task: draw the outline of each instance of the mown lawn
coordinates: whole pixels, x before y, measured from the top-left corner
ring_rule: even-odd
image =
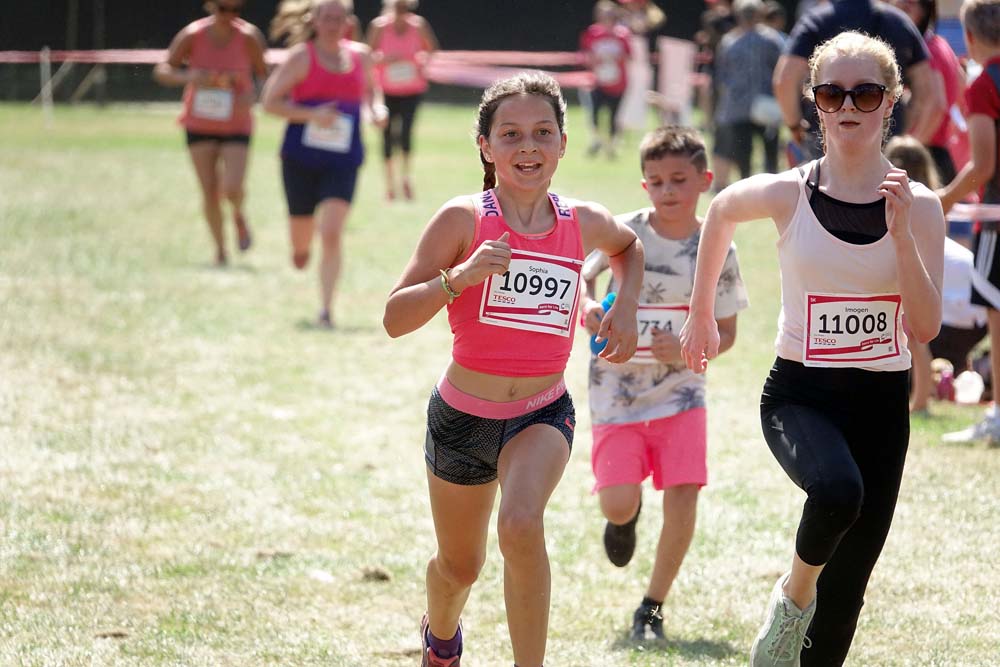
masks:
[[[257,245],[225,270],[214,269],[195,184],[171,105],[58,108],[49,128],[36,107],[0,105],[0,665],[232,666],[297,665],[416,666],[425,563],[434,548],[422,455],[424,403],[450,352],[444,317],[402,340],[389,340],[380,325],[383,302],[428,217],[446,199],[482,186],[469,107],[425,106],[420,114],[416,203],[383,203],[377,158],[364,168],[346,242],[349,253],[336,332],[315,329],[316,269],[300,274],[291,267],[276,148],[281,126],[261,118],[248,180],[250,218]],[[643,513],[637,559],[621,571],[606,562],[601,545],[602,519],[590,489],[585,337],[579,335],[567,378],[581,414],[575,451],[546,517],[554,580],[548,665],[744,665],[773,581],[788,564],[802,495],[783,475],[762,441],[757,414],[758,392],[770,363],[779,296],[773,227],[758,222],[744,226],[736,239],[753,306],[741,316],[736,347],[713,365],[710,377],[710,484],[703,492],[695,542],[664,611],[669,642],[635,645],[626,640],[630,615],[643,593],[658,529],[657,511]],[[979,409],[934,404],[933,417],[916,419],[896,522],[872,583],[849,664],[867,666],[1000,665],[1000,582],[994,562],[1000,542],[1000,451],[980,445],[945,446],[938,436],[978,418]],[[615,162],[588,160],[582,113],[570,113],[570,146],[552,189],[563,194],[597,200],[619,213],[644,205],[634,144]],[[493,538],[489,560],[465,612],[466,666],[511,664],[504,616],[501,560]]]

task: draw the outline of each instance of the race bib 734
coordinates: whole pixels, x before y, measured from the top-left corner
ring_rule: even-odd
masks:
[[[636,351],[630,362],[639,363],[659,363],[652,353],[653,334],[654,328],[678,336],[688,314],[689,307],[687,303],[675,304],[656,304],[640,303],[637,310],[638,328],[638,341]]]

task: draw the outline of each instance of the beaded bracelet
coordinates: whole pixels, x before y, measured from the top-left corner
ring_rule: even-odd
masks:
[[[453,303],[455,299],[459,297],[460,293],[455,291],[451,286],[449,282],[447,271],[446,269],[440,269],[442,289],[445,291],[449,298],[449,303]]]

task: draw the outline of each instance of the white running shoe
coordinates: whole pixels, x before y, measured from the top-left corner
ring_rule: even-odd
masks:
[[[799,609],[792,600],[784,595],[782,588],[788,576],[788,573],[779,578],[773,589],[768,605],[767,616],[751,648],[750,667],[800,667],[800,654],[802,649],[811,647],[811,642],[806,633],[816,609],[815,599],[803,610]]]
[[[987,416],[981,421],[963,430],[943,434],[942,437],[943,442],[950,443],[967,443],[982,440],[987,440],[992,444],[996,444],[1000,443],[1000,417],[996,416],[996,411],[987,411]]]

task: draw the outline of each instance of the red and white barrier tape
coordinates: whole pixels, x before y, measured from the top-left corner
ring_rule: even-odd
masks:
[[[434,52],[427,68],[427,75],[430,81],[441,84],[477,87],[486,87],[496,80],[523,70],[553,67],[573,67],[579,69],[558,72],[541,70],[553,77],[565,88],[593,88],[595,76],[585,66],[584,57],[578,52],[551,51],[537,52],[513,51],[481,51],[453,50]],[[153,65],[165,60],[168,52],[163,49],[108,49],[104,50],[51,50],[48,55],[49,62],[70,62],[86,64]],[[0,51],[0,64],[37,64],[43,59],[40,51]],[[287,49],[269,49],[265,60],[272,65],[283,62],[287,54]],[[700,75],[692,73],[692,84],[700,83]]]
[[[1000,221],[1000,204],[980,204],[956,203],[949,211],[947,215],[948,220],[959,221],[968,221],[991,222]]]

